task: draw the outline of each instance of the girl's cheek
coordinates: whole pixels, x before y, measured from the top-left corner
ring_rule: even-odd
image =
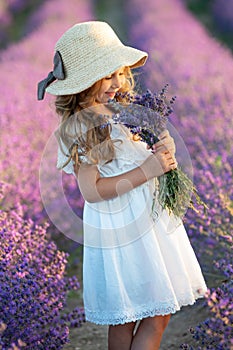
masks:
[[[125,85],[126,80],[125,76],[123,76],[121,82],[121,86]]]

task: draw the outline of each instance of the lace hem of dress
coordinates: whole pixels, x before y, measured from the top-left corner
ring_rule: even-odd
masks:
[[[118,310],[114,312],[114,311],[109,312],[91,311],[85,308],[86,321],[101,325],[111,325],[124,324],[130,322],[134,322],[138,320],[141,320],[148,317],[152,317],[158,315],[164,315],[173,314],[180,310],[181,306],[193,305],[198,298],[203,298],[205,292],[202,288],[197,290],[192,298],[185,298],[181,300],[176,303],[172,302],[172,303],[167,302],[162,305],[161,304],[157,305],[153,303],[141,306],[139,311],[125,311],[123,312]]]

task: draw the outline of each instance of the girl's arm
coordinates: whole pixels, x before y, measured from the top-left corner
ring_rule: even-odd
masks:
[[[164,143],[160,142],[158,147],[155,145],[152,150],[153,154],[148,157],[141,166],[135,168],[125,173],[116,176],[108,177],[101,177],[96,165],[92,165],[82,164],[76,174],[78,181],[80,190],[85,200],[89,202],[98,202],[116,197],[125,193],[153,178],[161,175],[177,167],[177,164],[172,150],[174,147],[174,141],[167,133],[164,139]]]

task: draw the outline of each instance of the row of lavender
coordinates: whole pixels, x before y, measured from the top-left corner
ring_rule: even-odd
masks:
[[[194,331],[194,336],[201,349],[214,348],[219,350],[232,347],[232,284],[231,279],[233,270],[231,249],[232,239],[232,169],[233,163],[232,150],[233,128],[232,124],[233,94],[231,87],[233,76],[233,56],[218,43],[208,36],[204,29],[187,11],[180,0],[166,0],[159,2],[148,0],[146,5],[139,0],[129,0],[128,7],[131,18],[130,41],[151,54],[146,69],[145,85],[155,91],[169,82],[172,90],[178,97],[175,109],[176,113],[172,118],[172,122],[183,138],[192,158],[194,173],[194,179],[202,198],[207,202],[210,209],[206,217],[203,212],[198,215],[190,211],[186,217],[186,225],[190,236],[204,268],[210,286],[215,287],[208,293],[207,302],[213,314],[211,318],[207,320]],[[209,278],[212,263],[217,269],[216,278],[219,282],[213,281]],[[226,280],[221,285],[220,280]]]
[[[27,216],[38,222],[43,219],[43,207],[40,196],[39,183],[39,175],[40,164],[44,149],[49,139],[56,129],[58,122],[52,107],[48,109],[48,104],[53,105],[48,97],[44,102],[37,102],[37,83],[46,76],[52,68],[54,45],[57,40],[65,30],[78,21],[92,18],[90,6],[82,0],[77,1],[73,0],[67,8],[65,1],[59,0],[59,6],[56,6],[54,0],[49,0],[36,13],[33,17],[34,21],[44,24],[29,36],[18,44],[13,45],[0,53],[0,66],[4,83],[0,87],[1,98],[0,113],[1,138],[2,144],[0,151],[0,155],[3,160],[0,165],[0,171],[1,179],[10,184],[5,205],[10,205],[16,201],[21,203]],[[51,154],[46,163],[48,168],[54,168],[56,161],[56,154]],[[69,179],[70,187],[76,188],[75,180]],[[53,193],[54,188],[50,187]]]
[[[206,4],[203,4],[203,8],[207,7],[209,11],[208,15],[212,17],[215,28],[220,30],[222,32],[228,34],[228,33],[233,31],[233,0],[214,0],[210,1],[207,1]],[[185,4],[190,5],[195,8],[195,4],[197,7],[201,5],[201,1],[199,1],[199,5],[194,3],[196,2],[195,1],[189,0],[182,0]]]
[[[21,11],[29,4],[30,4],[30,1],[26,0],[2,0],[0,6],[0,17],[1,29],[12,24],[12,18],[14,14],[16,14]],[[31,0],[31,4],[34,2]]]
[[[214,0],[212,7],[212,11],[215,22],[215,23],[220,30],[225,33],[229,31],[232,32],[233,30],[233,0],[223,1],[225,0]]]
[[[31,220],[24,220],[20,203],[12,210],[8,211],[0,210],[0,224],[1,228],[0,235],[1,246],[0,281],[1,286],[0,291],[0,348],[3,350],[19,349],[23,348],[28,349],[60,349],[68,342],[69,336],[69,328],[80,326],[84,320],[84,314],[82,308],[77,307],[71,312],[64,312],[63,310],[66,303],[67,294],[71,291],[79,290],[79,283],[76,277],[68,277],[64,274],[67,263],[67,254],[58,250],[55,244],[47,240],[46,226],[35,226]],[[0,183],[0,201],[4,193],[4,184]]]
[[[92,15],[92,10],[89,2],[82,0],[70,0],[68,8],[66,0],[48,0],[33,17],[41,25],[33,33],[17,44],[11,46],[6,50],[1,52],[0,66],[3,83],[0,87],[1,100],[0,111],[0,120],[1,140],[0,155],[1,159],[0,174],[2,181],[0,187],[0,247],[0,349],[61,349],[68,340],[69,326],[79,326],[84,318],[82,309],[77,308],[70,314],[65,314],[64,309],[67,293],[80,287],[76,278],[70,278],[66,276],[67,255],[59,251],[54,243],[50,243],[47,239],[47,225],[39,226],[38,222],[46,218],[41,200],[39,186],[39,170],[44,148],[57,125],[57,121],[53,112],[48,109],[48,99],[45,103],[36,101],[36,90],[37,82],[43,78],[51,69],[54,44],[60,35],[71,25],[79,21],[91,19]],[[45,165],[49,169],[55,167],[56,159],[56,153],[47,154]],[[74,194],[74,199],[79,196],[76,187],[76,183],[69,180],[70,186]],[[51,180],[50,192],[54,191]],[[64,184],[68,181],[66,177]]]
[[[9,32],[13,25],[13,21],[15,16],[19,16],[25,9],[33,5],[34,1],[35,0],[1,0],[0,5],[0,45],[3,46],[8,40]]]

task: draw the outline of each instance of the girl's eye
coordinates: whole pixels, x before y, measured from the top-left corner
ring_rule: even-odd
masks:
[[[109,76],[105,77],[105,80],[109,80],[112,79],[112,76]],[[124,72],[122,72],[118,73],[119,76],[123,76],[124,74]]]

